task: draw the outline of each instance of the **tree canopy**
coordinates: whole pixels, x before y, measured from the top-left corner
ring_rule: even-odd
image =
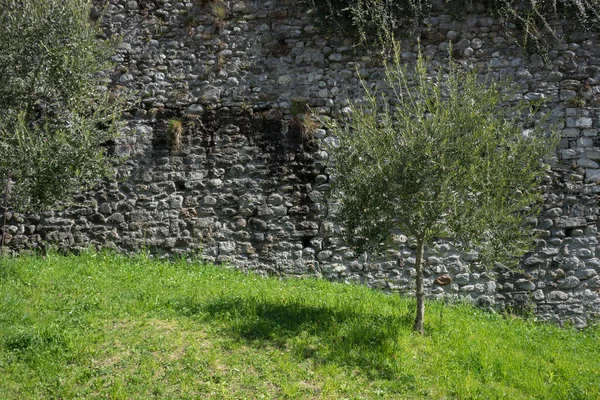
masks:
[[[3,187],[12,177],[11,205],[21,209],[37,209],[49,206],[58,201],[67,200],[76,192],[89,187],[113,171],[113,163],[107,162],[105,145],[117,137],[122,103],[118,94],[107,89],[109,79],[106,71],[111,70],[110,57],[114,54],[116,41],[104,38],[98,23],[90,20],[91,1],[87,0],[0,0],[0,105],[0,179]]]
[[[402,232],[412,237],[416,244],[417,296],[419,307],[423,307],[423,256],[425,248],[438,238],[451,239],[458,245],[478,248],[483,264],[492,265],[492,261],[515,267],[521,255],[533,244],[532,227],[525,222],[529,217],[535,217],[542,203],[541,183],[548,171],[542,159],[553,150],[557,136],[536,118],[535,108],[525,100],[517,101],[505,82],[481,81],[476,72],[463,72],[451,64],[431,74],[424,59],[420,56],[414,70],[407,71],[400,61],[399,49],[396,45],[395,60],[386,66],[388,89],[375,92],[366,90],[365,101],[350,102],[346,119],[339,121],[330,121],[327,126],[338,139],[338,145],[330,148],[334,162],[330,199],[339,205],[337,217],[345,228],[345,236],[363,249],[369,249],[393,246],[394,235]],[[422,313],[417,315],[415,329],[423,332]]]

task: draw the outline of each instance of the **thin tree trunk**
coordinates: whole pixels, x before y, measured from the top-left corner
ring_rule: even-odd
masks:
[[[416,265],[416,300],[417,304],[416,309],[416,315],[413,330],[421,334],[424,334],[424,312],[425,308],[424,299],[423,276],[423,267],[424,245],[424,238],[417,238]]]
[[[10,170],[7,174],[6,180],[5,193],[4,206],[3,215],[2,236],[2,240],[0,246],[0,254],[2,254],[4,250],[5,245],[6,225],[6,219],[7,221],[6,215],[7,211],[10,192],[11,175]]]

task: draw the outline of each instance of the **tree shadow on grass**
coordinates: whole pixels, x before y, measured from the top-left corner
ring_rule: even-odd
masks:
[[[399,333],[411,330],[413,317],[410,311],[393,315],[363,311],[347,310],[332,306],[307,304],[299,300],[278,303],[274,301],[254,298],[234,298],[217,299],[208,303],[179,302],[175,310],[184,315],[202,314],[205,320],[219,320],[225,325],[225,332],[232,337],[245,340],[254,345],[270,345],[290,350],[299,359],[310,359],[320,364],[334,363],[360,369],[370,377],[374,378],[401,379],[413,379],[401,371],[400,362],[405,351],[398,343]]]

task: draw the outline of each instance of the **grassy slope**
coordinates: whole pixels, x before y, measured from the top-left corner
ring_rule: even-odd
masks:
[[[376,292],[363,287],[334,284],[316,280],[276,280],[244,275],[232,270],[182,262],[172,264],[100,254],[87,254],[77,257],[22,258],[17,260],[0,260],[0,399],[60,398],[258,398],[535,398],[600,399],[600,330],[579,332],[485,313],[466,306],[447,307],[437,303],[428,304],[426,337],[411,334],[413,300]]]

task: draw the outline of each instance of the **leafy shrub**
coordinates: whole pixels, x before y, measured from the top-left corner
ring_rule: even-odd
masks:
[[[0,172],[2,187],[10,175],[15,180],[10,199],[13,206],[20,208],[40,209],[51,205],[58,201],[67,201],[78,191],[91,187],[103,178],[114,175],[114,162],[107,162],[107,147],[120,136],[121,114],[126,104],[125,97],[118,86],[110,90],[106,88],[113,65],[110,61],[116,50],[117,40],[103,38],[103,32],[98,22],[90,22],[91,0],[0,0],[0,113]]]

